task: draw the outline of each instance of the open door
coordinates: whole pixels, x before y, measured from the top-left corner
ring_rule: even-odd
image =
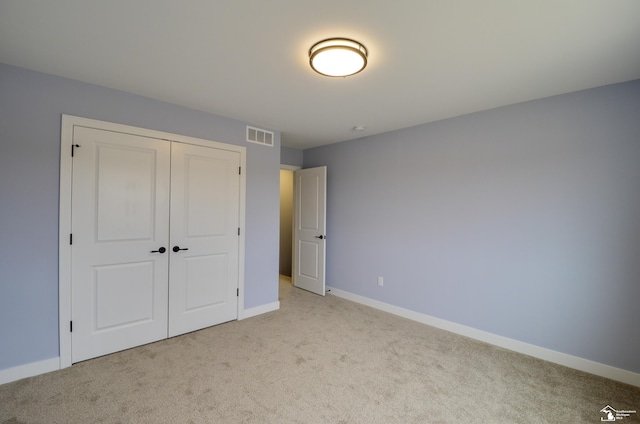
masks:
[[[292,277],[294,286],[325,296],[325,270],[326,236],[326,167],[312,168],[294,171],[294,225],[293,268]]]

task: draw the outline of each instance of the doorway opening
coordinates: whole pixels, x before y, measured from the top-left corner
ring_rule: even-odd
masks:
[[[301,168],[296,166],[281,165],[280,172],[280,234],[279,257],[279,274],[291,278],[292,274],[293,223],[293,197],[294,191],[293,187],[294,177],[294,171]]]
[[[326,184],[327,166],[302,169],[297,168],[292,174],[293,183],[291,188],[287,183],[289,174],[283,172],[282,180],[284,187],[282,191],[281,199],[284,204],[281,208],[281,217],[285,222],[281,224],[281,247],[285,252],[280,251],[281,269],[284,273],[289,272],[294,286],[304,289],[322,296],[326,294],[325,274],[326,240]],[[285,166],[281,166],[281,170],[288,170]],[[289,211],[293,212],[289,221]],[[286,261],[291,257],[291,265]],[[287,234],[290,229],[292,234]],[[288,195],[293,192],[292,196]]]

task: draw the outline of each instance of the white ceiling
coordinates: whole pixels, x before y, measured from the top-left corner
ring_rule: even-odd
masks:
[[[325,0],[321,1],[283,0],[0,0],[0,62],[126,91],[281,131],[283,146],[305,148],[327,144],[547,96],[640,78],[640,0],[376,0]],[[369,49],[369,65],[362,73],[346,78],[326,78],[315,73],[308,67],[308,49],[319,40],[336,36],[354,38]],[[351,131],[357,125],[367,126],[364,132]]]

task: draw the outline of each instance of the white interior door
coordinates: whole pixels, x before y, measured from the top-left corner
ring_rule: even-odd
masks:
[[[238,152],[215,149],[180,143],[173,143],[172,147],[170,287],[169,304],[169,337],[236,319],[238,307],[238,276],[240,157]]]
[[[78,143],[73,160],[71,272],[72,363],[165,338],[167,337],[168,268],[170,157],[170,144],[161,140],[84,127],[75,127],[73,137],[74,143]]]
[[[294,247],[293,282],[295,286],[323,296],[325,295],[325,265],[326,243],[326,167],[311,168],[294,171]]]

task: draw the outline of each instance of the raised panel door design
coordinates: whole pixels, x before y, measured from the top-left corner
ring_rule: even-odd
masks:
[[[185,176],[183,189],[186,195],[183,199],[186,211],[185,216],[186,237],[203,237],[224,235],[228,224],[227,219],[227,205],[229,185],[228,177],[229,171],[229,163],[225,160],[194,155],[184,156],[184,164]]]
[[[299,226],[301,230],[318,231],[320,223],[320,218],[318,209],[320,201],[320,176],[315,173],[310,174],[302,173],[298,173],[299,194],[300,198],[299,205]]]
[[[185,333],[237,318],[237,302],[239,247],[239,193],[240,177],[239,173],[240,155],[236,152],[178,143],[173,143],[172,156],[171,246],[183,249],[171,253],[170,275],[169,336]]]
[[[165,338],[167,334],[168,272],[168,254],[150,253],[167,243],[169,234],[170,143],[159,140],[91,128],[75,127],[73,141],[81,147],[76,148],[73,165],[72,223],[73,241],[72,247],[71,296],[73,329],[72,336],[72,363]]]
[[[311,168],[294,171],[294,235],[293,282],[295,286],[325,296],[325,265],[326,241],[326,167]]]
[[[213,307],[228,301],[227,297],[228,271],[227,269],[228,255],[223,254],[192,257],[185,259],[186,283],[185,312],[195,311],[202,308]]]
[[[122,327],[152,321],[154,317],[154,285],[153,262],[147,261],[138,263],[120,264],[94,267],[94,278],[93,301],[95,305],[94,334],[100,331],[112,331]]]
[[[96,145],[96,201],[97,241],[149,240],[153,238],[155,218],[155,204],[156,154],[155,150],[145,149],[138,149],[102,143]]]
[[[299,240],[299,255],[300,259],[299,268],[299,276],[314,279],[318,279],[318,267],[319,241],[308,242],[304,240]]]

